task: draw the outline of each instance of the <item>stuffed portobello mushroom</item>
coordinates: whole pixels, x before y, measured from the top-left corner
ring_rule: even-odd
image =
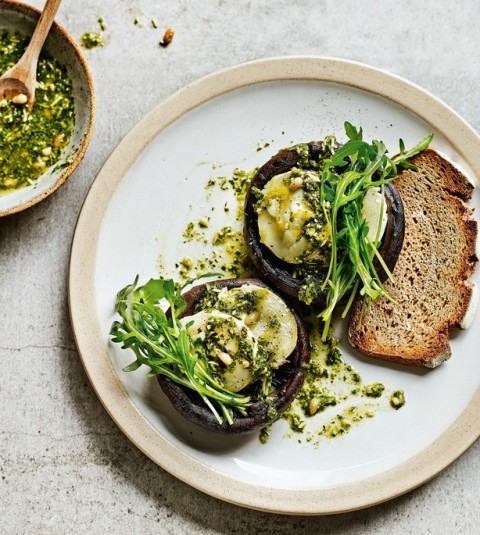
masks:
[[[246,197],[244,216],[244,234],[249,254],[255,265],[265,279],[284,294],[308,304],[326,305],[328,287],[325,283],[328,275],[332,256],[332,202],[323,198],[321,184],[323,162],[331,160],[339,146],[333,136],[329,136],[322,142],[313,142],[281,151],[260,167],[252,181]],[[361,214],[368,227],[368,236],[375,241],[378,229],[380,242],[378,250],[388,270],[393,270],[402,246],[404,233],[404,217],[402,201],[393,184],[388,183],[382,188],[377,186],[366,189],[362,201]],[[373,263],[380,281],[387,279],[387,272],[375,256]]]
[[[130,372],[144,363],[151,368],[150,376],[156,376],[162,389],[176,410],[188,420],[208,430],[229,434],[246,434],[262,428],[276,420],[293,401],[304,381],[310,356],[310,344],[306,327],[294,308],[258,279],[227,279],[199,285],[182,294],[171,285],[169,291],[164,288],[173,281],[163,281],[163,286],[157,292],[151,280],[144,288],[126,287],[117,298],[117,310],[125,321],[114,323],[112,330],[113,340],[133,349],[138,359],[125,369]],[[171,307],[164,313],[158,303],[158,299],[166,297]]]

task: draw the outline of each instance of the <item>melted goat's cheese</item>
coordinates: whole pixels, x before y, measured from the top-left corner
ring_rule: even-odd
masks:
[[[265,186],[262,191],[262,203],[264,208],[258,213],[258,225],[261,242],[265,245],[280,259],[293,264],[301,262],[300,257],[308,251],[310,244],[303,234],[305,225],[315,216],[313,209],[306,200],[302,186],[295,188],[295,180],[302,176],[294,176],[291,171],[273,177]]]
[[[213,302],[209,304],[208,308],[193,315],[183,317],[180,321],[185,326],[190,337],[195,341],[200,341],[204,346],[208,356],[215,364],[218,373],[227,389],[237,393],[256,379],[260,366],[275,369],[284,364],[296,347],[298,335],[297,324],[294,316],[284,301],[267,288],[251,284],[246,284],[238,288],[222,288]]]
[[[298,332],[296,320],[289,308],[281,298],[267,288],[262,287],[252,284],[246,284],[241,287],[228,290],[224,287],[218,297],[224,311],[226,303],[234,315],[244,322],[251,331],[254,337],[271,356],[270,365],[274,368],[281,366],[294,350],[297,342]],[[255,302],[255,311],[248,313],[244,312],[239,314],[235,312],[238,302],[246,299],[251,302]]]
[[[377,237],[377,233],[380,223],[380,232],[378,237],[379,241],[382,239],[387,223],[387,218],[386,203],[379,187],[368,189],[364,197],[362,208],[362,215],[368,226],[368,237],[373,241],[375,241]]]
[[[258,349],[257,343],[251,331],[243,322],[228,314],[214,310],[212,311],[202,311],[194,315],[185,317],[180,320],[183,325],[187,327],[187,332],[193,340],[202,340],[205,344],[209,357],[218,363],[220,374],[226,388],[233,392],[238,392],[250,384],[253,379],[251,371],[254,367]]]
[[[311,172],[294,170],[274,176],[265,186],[262,191],[261,209],[258,214],[258,224],[260,240],[278,258],[290,264],[296,264],[315,259],[315,254],[312,236],[307,236],[306,226],[316,215],[313,208],[306,198],[302,184],[304,180],[310,180],[319,181],[319,177]],[[387,213],[385,199],[379,187],[375,187],[367,190],[363,200],[362,215],[368,226],[368,237],[373,241],[382,239],[387,223]],[[321,230],[315,230],[320,243],[328,241],[328,229],[324,225]]]

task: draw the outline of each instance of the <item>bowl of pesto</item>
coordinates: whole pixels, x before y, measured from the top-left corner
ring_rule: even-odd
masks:
[[[63,28],[54,22],[40,56],[37,69],[36,99],[32,111],[26,106],[9,101],[0,96],[0,217],[19,212],[39,202],[52,193],[71,175],[83,157],[89,143],[93,127],[95,111],[95,99],[92,78],[86,62],[78,46]],[[40,15],[40,11],[30,6],[11,0],[0,0],[0,75],[18,61],[26,48]]]

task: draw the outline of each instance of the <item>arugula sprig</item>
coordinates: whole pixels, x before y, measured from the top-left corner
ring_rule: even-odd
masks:
[[[224,419],[232,425],[234,411],[246,416],[250,401],[249,397],[230,392],[214,377],[208,363],[208,358],[200,344],[195,344],[178,318],[187,306],[181,294],[186,284],[178,289],[172,279],[151,279],[145,285],[137,287],[138,275],[132,285],[128,285],[117,294],[115,309],[123,321],[113,321],[110,333],[113,342],[122,344],[122,348],[131,349],[137,358],[123,370],[127,372],[135,371],[143,364],[151,368],[148,377],[163,375],[181,385],[197,392],[216,418],[220,425]],[[170,307],[171,314],[168,318],[160,303],[164,299]]]
[[[330,159],[324,160],[320,185],[321,204],[329,203],[330,210],[324,209],[325,218],[331,229],[331,255],[328,272],[322,287],[327,293],[326,306],[319,316],[324,322],[323,339],[327,337],[334,309],[348,292],[351,294],[341,317],[345,317],[358,292],[366,297],[368,302],[383,296],[392,300],[380,280],[373,262],[376,258],[388,277],[393,280],[392,275],[379,253],[381,220],[383,208],[380,212],[377,235],[373,241],[368,235],[368,226],[362,214],[362,207],[366,192],[372,188],[380,188],[382,199],[385,185],[396,179],[399,168],[417,169],[406,160],[427,148],[433,137],[433,133],[426,137],[410,150],[406,150],[404,143],[400,139],[400,153],[392,159],[387,156],[387,149],[383,142],[375,140],[370,144],[363,140],[363,131],[346,122],[345,130],[349,140],[334,153]]]

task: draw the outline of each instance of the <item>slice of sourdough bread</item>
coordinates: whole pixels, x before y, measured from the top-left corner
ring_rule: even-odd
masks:
[[[402,170],[394,183],[402,198],[405,214],[405,233],[403,247],[393,272],[394,282],[388,281],[383,285],[395,302],[382,298],[372,302],[370,307],[362,312],[362,299],[356,300],[350,319],[348,336],[350,343],[362,353],[389,360],[434,368],[452,355],[449,343],[449,328],[460,327],[467,312],[472,295],[472,286],[469,279],[473,272],[476,259],[475,249],[477,230],[477,224],[465,202],[471,198],[473,187],[464,175],[432,149],[427,149],[410,160],[418,167],[418,171]]]

